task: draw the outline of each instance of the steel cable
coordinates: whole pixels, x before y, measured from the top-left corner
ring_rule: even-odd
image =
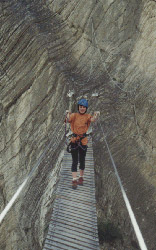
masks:
[[[134,214],[129,201],[123,186],[116,166],[110,149],[108,145],[104,131],[100,121],[99,120],[99,124],[104,137],[104,139],[109,155],[114,169],[115,173],[116,176],[121,190],[123,197],[124,200],[129,214],[134,230],[136,234],[137,239],[139,243],[141,250],[147,250],[147,248],[144,241],[143,237],[138,225]]]

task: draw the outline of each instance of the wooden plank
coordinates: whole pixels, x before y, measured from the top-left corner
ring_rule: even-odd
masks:
[[[55,193],[57,197],[61,196],[60,197],[65,195],[66,199],[67,199],[68,196],[70,200],[72,196],[74,200],[75,199],[77,198],[75,197],[80,197],[78,198],[82,197],[82,198],[84,197],[93,198],[91,199],[95,201],[95,193],[94,189],[92,190],[88,190],[90,189],[86,190],[84,187],[84,190],[82,186],[81,188],[79,187],[78,186],[76,191],[74,190],[76,192],[72,192],[70,193],[71,190],[73,190],[71,186],[72,185],[68,185],[66,188],[66,186],[62,188],[62,187],[58,189]]]
[[[81,227],[81,226],[75,223],[74,225],[69,222],[67,223],[62,223],[61,219],[60,222],[58,219],[57,221],[51,220],[49,225],[49,229],[51,228],[60,227],[64,229],[66,229],[66,228],[76,232],[78,233],[80,232],[85,234],[83,235],[89,235],[93,237],[96,237],[97,241],[98,239],[98,234],[97,227],[94,231],[92,230],[86,230],[86,228],[85,227]]]
[[[60,206],[58,207],[54,207],[54,212],[55,210],[55,209],[59,209],[61,211],[62,210],[63,211],[67,211],[69,213],[73,212],[71,208],[69,207],[61,206],[63,207]],[[86,218],[90,218],[95,217],[95,212],[94,211],[90,211],[90,213],[88,210],[87,214],[85,213]],[[84,211],[79,209],[79,210],[76,211],[76,215],[78,216],[79,215],[84,215]]]
[[[51,218],[51,221],[57,225],[57,222],[62,222],[62,224],[67,225],[71,225],[69,226],[76,228],[74,227],[81,229],[85,227],[86,231],[90,231],[96,233],[97,233],[97,227],[96,229],[95,225],[89,225],[85,223],[87,222],[82,222],[76,223],[74,219],[73,217],[73,219],[69,219],[65,218],[63,220],[59,218]]]
[[[76,199],[77,202],[83,202],[83,204],[91,205],[95,205],[96,203],[95,199],[92,199],[94,198],[87,196],[89,195],[83,196],[85,195],[81,196],[83,195],[80,196],[80,194],[74,195],[76,194],[70,194],[70,196],[68,192],[57,192],[58,197],[61,197],[69,201],[73,201],[71,200]]]
[[[77,195],[73,194],[70,194],[69,196],[69,192],[57,192],[57,197],[61,197],[67,200],[71,200],[70,201],[74,199],[78,200],[76,201],[78,202],[82,202],[88,205],[95,205],[96,203],[95,199],[90,196],[89,197],[87,193],[87,195],[80,196],[80,194],[75,194]]]
[[[91,185],[87,184],[85,180],[84,181],[84,185],[78,185],[78,187],[77,187],[79,191],[81,191],[85,193],[86,191],[86,193],[90,193],[94,194],[95,197],[95,185]],[[69,181],[68,183],[64,182],[60,182],[58,185],[58,188],[66,189],[70,190],[72,189],[71,186],[72,182]]]
[[[44,245],[46,250],[71,250],[76,249],[74,250],[79,250],[79,248],[74,248],[68,245],[67,245],[57,242],[54,241],[52,242],[47,239],[46,238],[45,244],[46,245]]]
[[[65,219],[71,221],[75,221],[75,217],[73,213],[70,214],[56,213],[57,212],[53,213],[51,218],[55,218],[57,214],[58,217],[59,215],[59,218],[63,220]],[[90,221],[85,218],[85,216],[83,217],[77,217],[76,223],[88,223],[86,224],[90,227],[91,225],[91,227],[93,226],[97,226],[95,221]]]
[[[74,207],[76,208],[83,209],[85,210],[86,208],[86,213],[89,209],[89,211],[91,210],[96,212],[96,210],[95,206],[91,205],[83,204],[79,203],[64,199],[59,199],[61,198],[55,200],[55,204],[62,205],[64,205],[69,206],[74,208]]]
[[[77,213],[75,212],[80,211],[82,211],[80,212],[87,214],[88,213],[92,214],[90,213],[94,214],[95,217],[96,215],[96,214],[95,210],[91,209],[91,207],[86,209],[85,206],[81,205],[83,206],[79,207],[77,206],[64,204],[55,204],[54,209],[62,209],[63,207],[68,208],[72,211],[71,212]],[[56,205],[57,205],[57,208],[56,207]]]
[[[79,214],[78,213],[74,214],[74,216],[75,220],[81,218],[79,219],[83,219],[89,222],[89,223],[93,223],[97,225],[97,220],[95,216],[96,215],[89,217],[85,215],[87,214],[81,213]],[[71,211],[66,210],[62,210],[62,209],[58,211],[54,211],[53,214],[54,217],[59,215],[60,214],[63,216],[73,216],[73,212],[72,214]]]
[[[75,231],[74,230],[70,228],[70,229],[65,228],[56,226],[54,229],[54,230],[49,227],[49,233],[51,232],[55,232],[61,235],[65,235],[64,234],[69,237],[72,235],[73,235],[73,237],[83,241],[87,240],[91,242],[93,244],[91,245],[96,245],[97,247],[98,240],[97,242],[97,237],[90,235],[86,234],[85,232]],[[55,237],[55,234],[54,235]]]
[[[73,191],[72,187],[72,181],[68,181],[68,183],[67,183],[64,181],[60,181],[59,186],[65,186],[71,190],[76,193],[80,191],[80,190],[84,190],[84,192],[86,192],[94,194],[95,192],[95,186],[92,182],[90,183],[85,183],[85,180],[83,186],[79,185],[78,185],[76,190],[75,188]]]
[[[94,245],[88,244],[87,242],[83,242],[76,239],[69,238],[62,235],[60,236],[61,235],[57,235],[57,238],[55,234],[55,237],[54,237],[48,234],[47,233],[46,241],[47,239],[49,243],[52,242],[50,243],[54,242],[58,242],[66,245],[70,247],[74,247],[72,248],[74,249],[78,247],[78,249],[84,250],[91,249],[89,250],[94,249],[92,250],[96,249],[96,246]]]
[[[73,197],[89,197],[93,199],[91,200],[95,200],[95,191],[94,189],[90,190],[85,190],[85,186],[83,189],[83,186],[77,187],[78,192],[75,192],[75,190],[71,188],[71,184],[70,186],[63,185],[65,186],[59,186],[56,192],[56,194],[60,194],[60,195],[64,193],[65,194],[69,196],[70,198],[70,195],[73,195]]]
[[[61,241],[66,242],[68,242],[69,246],[76,246],[78,245],[80,249],[80,245],[82,248],[83,249],[85,247],[89,249],[95,249],[96,246],[97,248],[97,243],[96,241],[92,241],[86,238],[85,239],[81,237],[81,238],[76,236],[76,235],[71,234],[71,233],[69,234],[64,231],[63,234],[60,234],[60,232],[52,232],[52,234],[51,234],[48,232],[46,239],[50,239],[49,240],[61,242]]]
[[[81,230],[75,231],[74,232],[73,228],[67,229],[67,228],[65,229],[61,227],[56,226],[55,228],[49,228],[49,230],[48,234],[52,236],[53,237],[63,236],[68,237],[70,239],[79,239],[80,241],[90,243],[92,245],[97,246],[99,242],[98,243],[97,236],[97,235],[93,234],[95,235],[90,235],[80,231]]]

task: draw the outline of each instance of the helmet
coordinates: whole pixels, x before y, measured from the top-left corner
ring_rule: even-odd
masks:
[[[81,105],[87,108],[88,108],[88,101],[85,99],[81,99],[78,101],[78,105]]]

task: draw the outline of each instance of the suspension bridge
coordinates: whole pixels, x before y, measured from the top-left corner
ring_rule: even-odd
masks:
[[[85,250],[89,249],[96,250],[100,250],[99,245],[97,223],[95,192],[94,169],[94,165],[92,145],[92,141],[90,139],[86,156],[86,164],[84,184],[83,186],[78,186],[76,190],[71,188],[71,169],[72,159],[71,154],[67,153],[64,154],[64,158],[60,172],[60,178],[56,193],[56,197],[47,235],[45,241],[43,250],[54,250],[58,249],[69,250],[76,249]]]
[[[89,140],[88,148],[86,156],[86,164],[84,184],[83,186],[78,186],[77,190],[73,190],[71,186],[71,164],[72,162],[71,155],[67,153],[64,154],[64,158],[60,172],[59,184],[56,193],[56,197],[51,218],[49,225],[48,232],[45,239],[42,250],[54,250],[58,249],[67,250],[78,249],[85,250],[89,249],[94,250],[100,250],[99,245],[97,223],[96,203],[95,196],[94,166],[93,151],[92,146],[92,142],[93,141]],[[102,131],[104,140],[117,178],[125,204],[127,208],[136,236],[141,250],[148,250],[145,243],[129,201],[123,186],[116,166],[110,149],[106,139],[106,137],[102,126],[100,122],[101,131]],[[47,152],[52,146],[53,140],[51,140],[28,175],[27,176],[24,181],[19,187],[0,215],[0,222],[1,224],[6,215],[12,207],[15,202],[33,174],[38,167],[40,163],[45,156]]]

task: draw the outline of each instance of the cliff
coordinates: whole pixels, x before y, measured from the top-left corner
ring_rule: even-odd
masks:
[[[0,126],[0,211],[2,211],[17,189],[34,167],[34,171],[19,198],[6,216],[0,228],[0,249],[41,250],[52,207],[52,203],[55,198],[54,191],[57,184],[59,170],[65,144],[64,129],[64,118],[65,110],[69,108],[69,100],[67,93],[72,89],[75,93],[71,105],[72,111],[76,111],[77,98],[83,95],[87,95],[90,113],[98,109],[101,113],[100,121],[93,126],[94,153],[95,159],[96,189],[98,216],[103,224],[100,232],[107,235],[101,242],[101,249],[139,249],[137,242],[104,141],[104,136],[101,130],[100,123],[103,128],[123,184],[148,248],[151,250],[155,248],[156,214],[156,183],[155,179],[156,147],[155,133],[156,127],[155,82],[156,72],[155,47],[156,1],[136,0],[129,1],[121,0],[93,0],[69,1],[65,0],[29,1],[5,0],[0,3]],[[121,232],[113,237],[112,230]],[[98,92],[98,97],[91,97],[94,92]]]

